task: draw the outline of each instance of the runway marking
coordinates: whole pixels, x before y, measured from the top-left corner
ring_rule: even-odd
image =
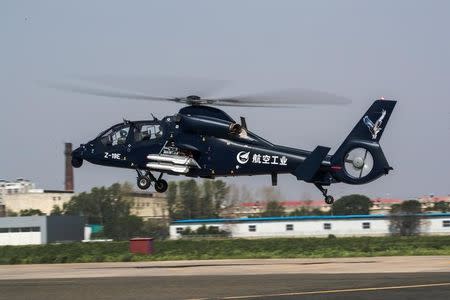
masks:
[[[64,284],[71,284],[76,282],[73,280],[63,280],[45,281],[41,281],[40,279],[36,279],[40,281],[22,281],[16,282],[14,281],[18,279],[8,279],[4,280],[0,280],[0,286],[6,285],[10,286],[35,285],[51,285],[55,284],[59,285]],[[15,282],[10,282],[13,281]]]
[[[368,291],[389,290],[401,289],[420,288],[431,287],[446,286],[450,286],[450,281],[445,283],[437,283],[427,284],[409,285],[395,286],[375,287],[348,289],[325,290],[302,292],[281,293],[277,294],[267,294],[239,296],[231,296],[220,298],[221,299],[243,299],[260,298],[271,297],[294,296],[321,294],[343,293],[352,292]],[[187,299],[190,300],[205,300],[209,298],[197,298],[195,299]]]

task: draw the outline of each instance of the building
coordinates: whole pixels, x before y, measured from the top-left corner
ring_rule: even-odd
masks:
[[[73,168],[71,163],[72,143],[65,143],[65,190],[52,190],[36,189],[36,185],[32,182],[28,180],[20,178],[14,181],[0,180],[0,217],[4,217],[10,212],[19,214],[21,210],[26,210],[30,209],[39,210],[44,214],[49,215],[56,206],[62,209],[64,204],[70,201],[72,197],[76,195],[74,192],[74,181]],[[130,195],[133,199],[133,203],[131,209],[131,213],[146,219],[168,219],[168,213],[167,203],[164,194],[156,193],[149,193],[135,192]]]
[[[278,202],[285,208],[286,215],[298,209],[302,209],[304,208],[310,210],[317,209],[323,212],[327,212],[331,210],[331,206],[327,204],[322,200],[300,200],[296,201],[282,201]],[[257,201],[255,202],[243,202],[232,208],[228,215],[231,215],[235,217],[248,217],[258,215],[265,211],[267,203],[266,201]]]
[[[0,180],[0,203],[5,195],[9,195],[21,193],[26,193],[30,191],[35,189],[35,184],[25,179],[20,178],[13,182],[4,180]]]
[[[82,241],[84,238],[84,218],[79,216],[31,216],[29,217],[10,217],[0,218],[0,246],[9,245],[19,245],[44,244],[58,242],[65,242]]]
[[[298,200],[296,201],[280,201],[280,203],[285,209],[286,214],[289,214],[294,211],[298,209],[299,210],[305,209],[310,211],[315,210],[325,213],[329,212],[332,206],[327,204],[322,200]],[[238,217],[245,217],[257,215],[265,211],[266,206],[267,202],[257,202],[244,202],[240,204],[234,208],[231,215]],[[392,205],[399,204],[404,201],[402,199],[380,198],[372,199],[373,206],[371,209],[371,213],[376,214],[385,214],[389,212]],[[424,209],[429,206],[424,203],[423,206]]]
[[[73,191],[36,189],[34,183],[24,179],[18,179],[12,182],[4,180],[0,181],[0,205],[4,205],[5,211],[10,211],[18,213],[22,210],[31,209],[36,209],[42,211],[42,213],[49,215],[54,207],[55,206],[62,208],[64,203],[70,201],[71,197],[75,195]]]
[[[424,209],[432,209],[435,203],[442,202],[450,203],[450,195],[445,196],[441,196],[429,195],[429,196],[418,197],[418,201],[421,202],[423,210]]]
[[[243,202],[229,208],[225,211],[224,216],[231,217],[250,217],[258,215],[265,211],[267,203],[266,201],[257,201],[255,202]],[[286,214],[289,214],[298,209],[298,210],[305,209],[310,211],[315,210],[325,213],[330,211],[331,207],[322,200],[298,200],[296,201],[281,201],[279,202],[285,209]],[[396,198],[375,198],[371,200],[373,205],[370,211],[373,214],[387,214],[391,209],[392,205],[400,204],[405,200]],[[450,196],[431,196],[420,197],[416,199],[422,204],[422,208],[424,211],[432,209],[435,203],[442,201],[450,203]]]
[[[373,205],[369,211],[373,214],[388,214],[390,211],[392,206],[395,205],[400,204],[404,201],[403,199],[387,198],[375,198],[371,200],[373,204]]]
[[[131,208],[131,213],[138,216],[143,218],[144,220],[151,219],[166,219],[169,217],[167,203],[166,199],[164,194],[158,193],[151,193],[135,192],[130,194],[133,198],[133,205]]]
[[[10,211],[16,213],[20,213],[21,210],[33,209],[38,210],[47,215],[49,215],[55,206],[59,207],[61,209],[63,208],[63,204],[69,201],[74,194],[74,183],[73,168],[71,164],[72,143],[65,143],[65,190],[52,190],[36,189],[35,184],[28,180],[21,178],[12,181],[0,180],[0,217],[6,215]]]
[[[56,205],[62,210],[64,204],[70,201],[72,197],[76,195],[72,190],[54,190],[36,189],[35,184],[27,180],[19,179],[13,182],[7,181],[0,181],[0,218],[9,212],[20,213],[21,210],[34,209],[38,210],[47,215],[49,215]],[[129,195],[133,198],[133,204],[131,208],[131,213],[146,219],[164,219],[168,218],[168,210],[165,195],[160,193],[152,193],[134,192]]]
[[[338,237],[353,236],[386,236],[391,234],[389,227],[391,218],[387,215],[351,215],[347,216],[309,216],[283,217],[220,219],[184,220],[174,221],[170,226],[170,238],[175,239],[180,238],[183,230],[189,227],[194,230],[202,226],[214,226],[218,229],[228,231],[233,238],[256,238],[279,237],[326,237],[329,235],[334,235]],[[433,213],[431,214],[421,214],[422,220],[421,233],[432,235],[450,235],[450,213]]]
[[[10,211],[18,213],[22,210],[31,209],[36,209],[49,216],[55,205],[62,209],[65,202],[69,202],[74,193],[66,191],[42,190],[36,190],[28,193],[8,195],[4,196],[3,201],[6,211]]]

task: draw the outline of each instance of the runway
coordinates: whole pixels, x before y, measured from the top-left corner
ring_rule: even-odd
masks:
[[[0,299],[203,299],[378,299],[450,299],[450,257],[422,257],[384,257],[362,258],[319,259],[234,260],[114,263],[0,266]]]

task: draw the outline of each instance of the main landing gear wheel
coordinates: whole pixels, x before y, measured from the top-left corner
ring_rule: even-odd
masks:
[[[140,189],[145,190],[149,188],[151,184],[151,179],[145,176],[139,176],[137,179],[137,185]]]
[[[334,197],[330,195],[326,195],[328,196],[325,196],[325,202],[328,204],[333,204],[334,202]]]
[[[155,190],[160,193],[164,193],[167,189],[168,188],[168,184],[166,180],[160,179],[158,179],[155,183]]]

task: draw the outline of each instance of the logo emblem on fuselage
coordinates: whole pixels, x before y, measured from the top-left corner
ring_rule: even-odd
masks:
[[[237,161],[241,164],[245,164],[249,161],[250,153],[251,152],[242,151],[238,153],[236,157]]]
[[[363,119],[364,124],[367,126],[372,136],[372,139],[376,139],[378,134],[382,129],[381,125],[384,118],[386,114],[386,110],[383,109],[381,113],[381,116],[377,119],[375,123],[371,121],[369,117],[366,114]]]

